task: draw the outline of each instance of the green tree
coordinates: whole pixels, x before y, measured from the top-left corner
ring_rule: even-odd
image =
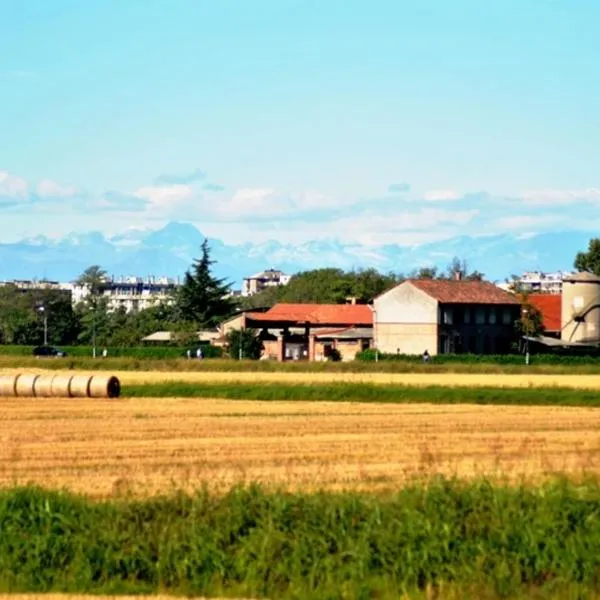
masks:
[[[92,296],[83,302],[76,308],[81,326],[78,341],[84,344],[91,344],[95,347],[98,345],[104,346],[109,345],[111,330],[110,324],[111,320],[108,308],[108,299],[104,297]]]
[[[250,329],[234,329],[229,332],[226,337],[226,342],[229,356],[234,359],[239,360],[240,358],[245,359],[251,359],[256,360],[260,358],[264,347],[263,343],[257,335],[255,331]]]
[[[600,275],[600,238],[594,238],[589,241],[587,252],[577,252],[574,262],[574,268],[580,272],[590,272],[597,275]]]
[[[519,335],[531,337],[537,337],[543,334],[545,330],[543,322],[543,316],[540,310],[529,301],[526,294],[521,295],[522,302],[520,319],[516,323],[516,330]]]
[[[358,303],[368,303],[374,298],[394,285],[400,280],[393,274],[383,275],[375,269],[356,270],[347,272],[338,268],[323,268],[300,272],[294,275],[286,286],[268,288],[257,294],[243,300],[243,308],[252,308],[275,305],[277,302],[339,304],[347,302],[349,298],[355,298]]]
[[[0,288],[0,341],[4,344],[30,344],[35,337],[36,323],[36,316],[32,310],[24,294],[13,285],[8,285]]]
[[[98,265],[91,265],[76,279],[76,284],[87,288],[87,294],[78,309],[78,314],[82,325],[78,341],[92,344],[95,352],[97,344],[105,345],[108,343],[109,331],[108,303],[102,295],[107,279],[107,273]]]
[[[43,343],[44,337],[44,314],[46,315],[48,330],[48,343],[57,345],[70,344],[76,339],[78,331],[78,321],[73,311],[69,295],[60,290],[50,289],[37,289],[25,290],[12,285],[0,287],[0,342],[8,344],[18,344],[37,345]],[[39,310],[43,307],[44,311]]]
[[[440,278],[437,267],[422,267],[414,272],[409,278],[418,279],[436,279]]]
[[[224,318],[232,313],[236,304],[234,300],[228,296],[231,286],[225,279],[220,279],[213,276],[211,268],[215,261],[210,258],[210,250],[206,238],[201,246],[202,254],[201,259],[194,259],[192,267],[185,274],[183,283],[178,290],[176,297],[176,304],[177,314],[180,320],[196,323],[200,327],[214,327]]]
[[[457,275],[460,275],[461,279],[468,280],[483,280],[484,275],[478,271],[469,272],[469,269],[467,261],[458,257],[454,257],[448,266],[445,273],[439,276],[440,279],[455,279]]]

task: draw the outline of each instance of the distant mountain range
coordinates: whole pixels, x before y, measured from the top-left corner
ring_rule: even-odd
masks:
[[[237,288],[244,277],[266,268],[277,268],[291,274],[300,270],[334,266],[346,269],[373,267],[383,272],[405,273],[422,266],[437,266],[444,269],[454,256],[467,260],[469,268],[483,272],[488,280],[502,281],[512,274],[530,270],[571,270],[576,252],[586,249],[591,236],[589,232],[570,231],[522,237],[503,235],[480,237],[462,236],[448,240],[408,247],[397,244],[374,248],[356,244],[344,244],[333,241],[314,241],[295,246],[274,241],[257,244],[227,245],[216,239],[209,239],[216,275],[227,278]],[[116,276],[182,276],[199,252],[204,236],[196,227],[188,223],[172,222],[155,231],[134,231],[107,238],[101,232],[72,233],[59,240],[53,240],[40,236],[15,243],[0,244],[0,280],[42,278],[61,281],[71,281],[90,265],[99,264],[110,274]]]

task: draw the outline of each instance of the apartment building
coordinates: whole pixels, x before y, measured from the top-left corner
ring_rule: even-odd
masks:
[[[501,284],[498,286],[505,290],[515,285],[524,292],[531,293],[556,294],[561,294],[563,278],[570,276],[574,273],[559,271],[547,273],[539,271],[524,272],[515,282]]]
[[[279,270],[269,269],[245,278],[243,281],[241,295],[246,297],[251,296],[269,287],[274,287],[283,285],[287,285],[292,277]]]
[[[165,277],[150,277],[146,278],[136,277],[124,277],[120,278],[109,278],[103,283],[101,295],[108,299],[109,310],[116,310],[123,307],[127,312],[134,312],[152,307],[162,302],[170,302],[173,293],[179,284],[179,280]],[[85,300],[89,295],[90,291],[88,287],[73,283],[71,287],[73,304],[75,305]]]

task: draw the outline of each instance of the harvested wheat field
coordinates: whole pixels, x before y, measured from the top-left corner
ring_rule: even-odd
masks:
[[[0,485],[35,483],[50,487],[63,487],[99,498],[121,493],[151,494],[175,487],[190,490],[204,483],[215,489],[252,481],[303,489],[355,487],[370,489],[400,484],[413,477],[436,474],[525,476],[535,479],[556,471],[575,473],[600,470],[600,411],[584,408],[454,405],[406,405],[343,403],[270,402],[184,399],[77,400],[1,400],[2,426],[0,433]]]
[[[180,371],[110,371],[113,375],[117,376],[122,384],[126,385],[167,382],[230,383],[310,383],[361,382],[377,384],[396,384],[416,386],[500,387],[560,387],[580,389],[600,389],[600,375],[570,374],[520,374],[486,373],[345,373],[327,372],[274,372]],[[55,373],[60,371],[27,368],[26,373]],[[24,371],[17,369],[0,369],[0,374],[16,374]],[[85,371],[91,375],[107,374],[105,371]]]

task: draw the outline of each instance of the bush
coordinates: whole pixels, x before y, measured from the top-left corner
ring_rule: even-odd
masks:
[[[252,329],[234,329],[227,334],[226,339],[228,349],[228,353],[230,357],[236,360],[245,359],[258,360],[261,356],[264,346],[262,341]]]

